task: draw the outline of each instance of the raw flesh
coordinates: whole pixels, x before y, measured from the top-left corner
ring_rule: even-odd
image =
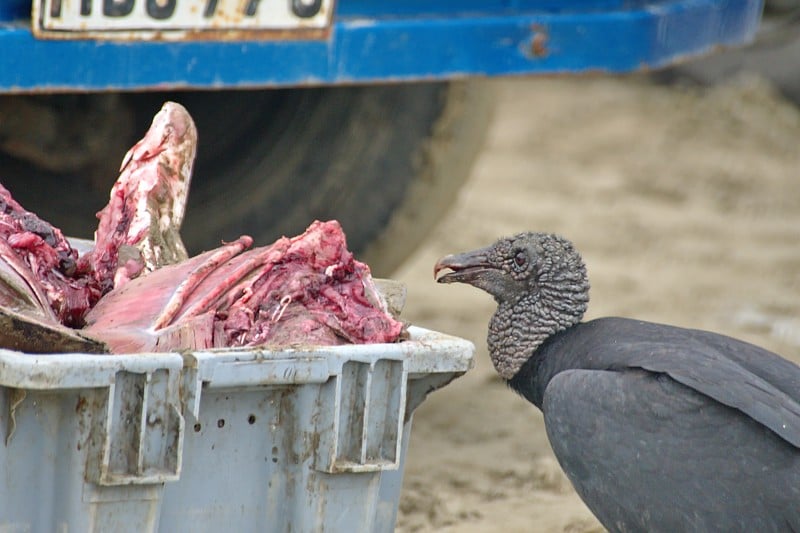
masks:
[[[390,316],[372,281],[367,265],[355,260],[347,248],[344,234],[337,221],[316,221],[300,237],[280,239],[270,246],[243,251],[252,243],[250,237],[243,237],[220,248],[138,278],[105,296],[88,315],[86,333],[107,343],[115,353],[268,345],[305,345],[392,342],[400,337],[404,325]]]
[[[345,235],[337,221],[314,222],[302,236],[281,239],[269,246],[252,249],[252,238],[245,236],[189,260],[179,235],[196,149],[197,133],[190,115],[179,103],[167,102],[155,117],[146,135],[126,154],[107,206],[100,213],[94,248],[80,256],[58,230],[20,206],[0,185],[0,329],[0,346],[35,352],[77,351],[126,353],[266,345],[311,345],[394,342],[400,338],[405,326],[390,315],[366,265],[355,260],[347,249]]]
[[[96,281],[104,293],[122,285],[142,272],[150,272],[162,266],[179,262],[188,258],[179,233],[185,210],[192,169],[196,152],[197,132],[191,116],[185,108],[174,102],[166,102],[155,116],[150,128],[143,138],[132,147],[124,157],[119,176],[111,191],[109,202],[98,214],[99,224],[95,236],[96,246],[94,251],[81,260],[89,263]]]
[[[31,306],[38,307],[43,319],[54,320],[70,327],[81,327],[84,314],[97,302],[101,295],[100,291],[86,271],[79,268],[77,251],[73,250],[60,231],[25,209],[12,198],[8,190],[0,184],[0,259],[2,263],[0,274],[3,284],[0,301],[3,308],[15,309],[25,301]]]

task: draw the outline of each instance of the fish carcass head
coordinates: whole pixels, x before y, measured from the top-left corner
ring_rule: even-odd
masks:
[[[172,225],[180,227],[185,213],[186,202],[196,150],[198,137],[197,130],[193,120],[185,107],[175,102],[167,101],[153,119],[150,128],[142,139],[131,148],[123,159],[120,170],[121,175],[129,165],[137,167],[158,156],[170,178],[165,184],[169,189],[169,198],[173,199],[171,203],[169,217]]]
[[[197,130],[191,117],[184,107],[174,102],[166,102],[154,118],[150,128],[141,140],[130,149],[124,158],[119,176],[111,191],[109,203],[98,215],[99,223],[95,236],[96,246],[91,258],[92,268],[105,293],[126,283],[143,272],[150,272],[162,266],[178,263],[189,258],[178,231],[184,218],[193,164],[196,152]]]

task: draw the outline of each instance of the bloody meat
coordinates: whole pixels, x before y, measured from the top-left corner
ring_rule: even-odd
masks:
[[[96,246],[94,251],[81,258],[81,264],[88,263],[96,282],[104,294],[145,272],[150,272],[162,266],[179,262],[188,258],[179,233],[185,210],[192,169],[196,153],[197,132],[193,121],[185,107],[173,102],[166,102],[154,117],[151,126],[143,138],[134,145],[124,157],[119,176],[110,193],[109,202],[97,215],[99,222],[95,234]]]
[[[105,342],[117,353],[266,345],[319,345],[392,342],[400,337],[404,325],[391,317],[371,278],[368,266],[356,260],[347,249],[345,236],[337,221],[316,221],[300,236],[280,239],[271,245],[244,251],[252,242],[248,236],[177,264],[164,267],[130,282],[105,296],[88,315],[86,333]]]
[[[78,267],[78,255],[59,230],[25,209],[13,199],[9,191],[0,184],[0,259],[4,264],[3,270],[14,273],[19,281],[11,295],[4,289],[6,297],[0,300],[0,305],[12,308],[23,298],[39,304],[44,318],[49,315],[47,309],[52,310],[52,318],[69,327],[82,327],[84,314],[100,299],[101,292],[87,272]],[[9,277],[1,276],[6,288],[9,288]]]
[[[400,338],[405,326],[391,316],[364,263],[357,261],[347,249],[345,235],[337,221],[314,222],[300,237],[282,238],[271,245],[252,249],[252,239],[247,236],[190,259],[179,237],[198,136],[192,118],[182,106],[168,101],[155,117],[147,134],[126,154],[119,177],[110,194],[109,204],[100,212],[95,248],[80,257],[58,229],[21,207],[0,185],[0,322],[18,333],[0,332],[1,346],[30,351],[82,350],[121,353],[267,345],[317,345],[394,342]]]

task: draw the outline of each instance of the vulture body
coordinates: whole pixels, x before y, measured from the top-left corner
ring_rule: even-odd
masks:
[[[609,531],[800,531],[800,367],[762,348],[720,334],[622,318],[605,318],[581,322],[588,302],[589,285],[583,260],[569,241],[553,234],[523,233],[476,251],[447,256],[438,262],[434,271],[450,270],[437,281],[469,283],[492,294],[499,306],[489,325],[489,351],[496,369],[512,388],[543,411],[547,434],[558,461],[581,498]]]

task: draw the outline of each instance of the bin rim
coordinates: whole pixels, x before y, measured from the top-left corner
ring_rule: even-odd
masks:
[[[266,347],[231,348],[163,353],[109,354],[104,355],[77,353],[31,354],[0,348],[0,386],[24,389],[47,390],[51,389],[103,387],[113,384],[117,372],[150,373],[163,369],[172,371],[195,370],[202,382],[205,376],[211,376],[218,365],[265,364],[284,362],[311,363],[315,365],[325,365],[328,375],[336,374],[344,362],[352,360],[369,363],[382,359],[404,360],[409,374],[420,373],[464,372],[472,368],[475,347],[470,341],[446,334],[414,326],[409,326],[409,339],[397,343],[290,347],[273,350]]]

